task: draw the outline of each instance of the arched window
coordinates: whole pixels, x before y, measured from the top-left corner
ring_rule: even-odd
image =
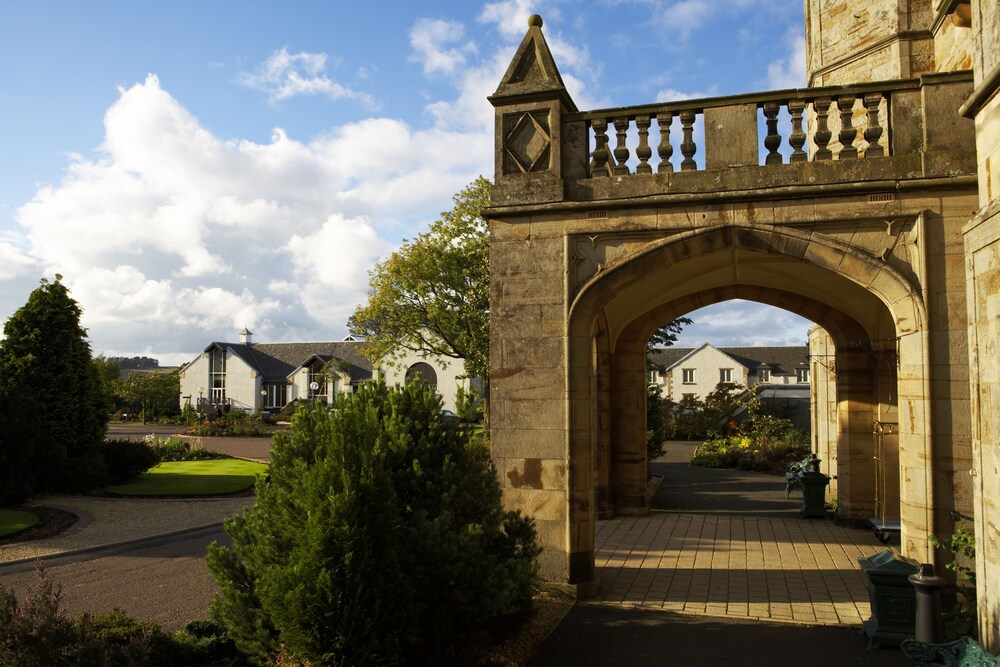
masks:
[[[436,373],[430,365],[424,362],[419,362],[409,367],[406,373],[405,378],[407,382],[412,381],[417,381],[430,386],[436,388],[437,384],[437,380]]]

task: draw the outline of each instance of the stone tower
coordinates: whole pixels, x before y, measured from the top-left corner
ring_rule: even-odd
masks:
[[[805,0],[807,82],[810,87],[853,84],[862,82],[912,78],[926,74],[971,68],[971,38],[967,29],[968,3],[933,0]]]

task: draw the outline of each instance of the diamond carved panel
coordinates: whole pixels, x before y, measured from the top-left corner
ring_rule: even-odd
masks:
[[[550,168],[551,136],[548,120],[548,110],[537,110],[515,114],[510,114],[504,117],[504,173],[525,173],[546,171]]]

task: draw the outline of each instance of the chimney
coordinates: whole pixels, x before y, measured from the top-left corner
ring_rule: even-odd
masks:
[[[252,333],[249,329],[245,327],[240,333],[240,344],[252,344]]]

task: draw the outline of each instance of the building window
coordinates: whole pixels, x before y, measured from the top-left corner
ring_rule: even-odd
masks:
[[[770,382],[771,377],[769,369],[761,369],[757,371],[759,382],[764,383]]]
[[[809,372],[808,368],[796,368],[796,374],[797,382],[801,383],[805,383],[809,382]]]
[[[327,396],[328,386],[327,379],[323,373],[324,363],[316,363],[309,367],[309,398],[314,401],[318,400],[323,402],[327,402]],[[318,386],[315,391],[311,388],[314,382]]]
[[[437,380],[436,373],[432,367],[428,364],[423,362],[418,362],[410,367],[406,372],[405,379],[407,382],[414,381],[436,388],[437,386]]]
[[[719,383],[732,383],[732,369],[729,368],[719,369]]]
[[[682,402],[689,403],[695,401],[698,396],[694,393],[682,393]]]
[[[216,346],[209,354],[209,376],[210,398],[212,405],[224,404],[226,399],[225,384],[225,375],[226,357],[225,350]]]
[[[682,369],[682,384],[695,384],[695,369]]]
[[[287,383],[271,383],[263,385],[266,392],[263,408],[283,408],[287,403]]]

